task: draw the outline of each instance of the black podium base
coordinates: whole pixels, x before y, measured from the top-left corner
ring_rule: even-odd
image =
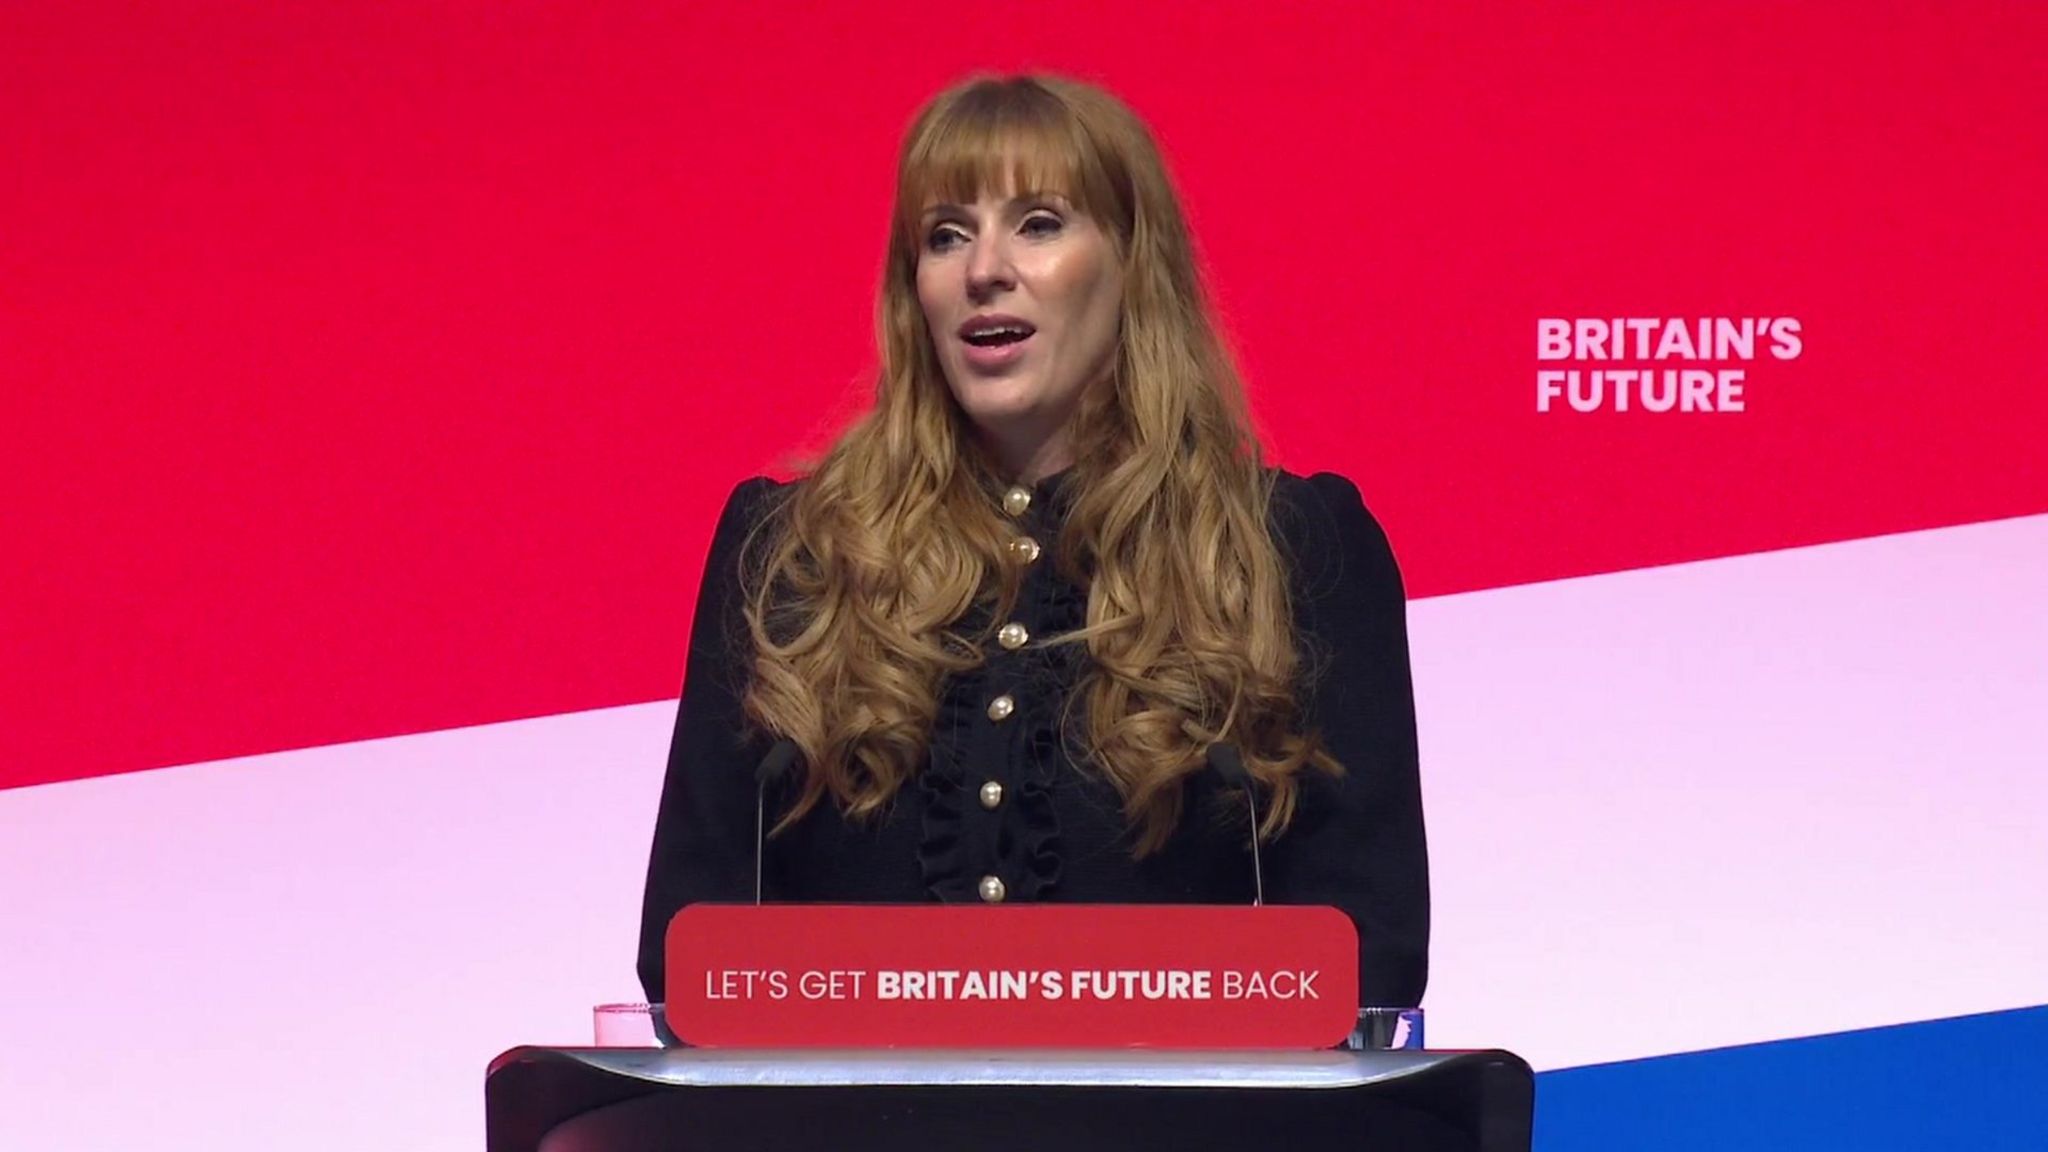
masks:
[[[883,1152],[935,1148],[1000,1152],[1243,1151],[1276,1147],[1524,1152],[1530,1147],[1533,1078],[1525,1062],[1505,1052],[1162,1053],[1158,1052],[778,1052],[519,1048],[496,1060],[486,1083],[488,1152]]]

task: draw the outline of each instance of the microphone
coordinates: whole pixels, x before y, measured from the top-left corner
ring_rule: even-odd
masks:
[[[799,748],[795,741],[785,737],[776,742],[757,767],[757,790],[754,899],[757,907],[763,903],[763,879],[766,831],[765,826],[766,797],[770,785],[778,780],[787,772],[798,756]]]
[[[1206,756],[1208,764],[1226,783],[1243,787],[1251,828],[1251,850],[1255,888],[1254,907],[1263,905],[1263,879],[1259,837],[1260,822],[1255,797],[1255,781],[1244,765],[1240,751],[1235,744],[1221,742],[1208,745]]]

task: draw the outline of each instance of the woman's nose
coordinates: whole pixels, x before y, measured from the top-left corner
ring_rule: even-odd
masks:
[[[990,232],[973,241],[966,267],[969,292],[977,296],[983,296],[997,289],[1014,286],[1014,272],[1008,246],[1000,235]]]

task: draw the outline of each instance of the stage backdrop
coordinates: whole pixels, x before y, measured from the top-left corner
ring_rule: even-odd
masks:
[[[874,299],[896,142],[919,102],[968,71],[1046,68],[1107,83],[1152,122],[1170,159],[1273,460],[1352,476],[1389,531],[1408,578],[1438,910],[1431,1038],[1515,1048],[1549,1070],[2048,1003],[2047,841],[2048,665],[2048,226],[2048,6],[2016,3],[1803,4],[728,4],[11,3],[0,16],[0,1037],[0,1146],[357,1148],[409,1124],[421,1149],[475,1146],[483,1062],[513,1042],[581,1039],[590,1001],[628,997],[638,882],[710,524],[735,481],[794,468],[870,396]],[[1546,1078],[1545,1148],[1601,1146],[1597,1118],[1637,1065]],[[2018,1080],[1997,1077],[1914,1110],[1955,1142],[1963,1122],[2018,1123]],[[1926,1024],[1982,1060],[2043,1018],[2015,1012],[1982,1029]],[[1933,1050],[1922,1031],[1870,1043]]]

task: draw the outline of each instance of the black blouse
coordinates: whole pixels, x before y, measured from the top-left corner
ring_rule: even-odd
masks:
[[[1060,576],[1054,551],[1064,506],[1063,474],[1010,495],[1027,563],[1015,609],[981,667],[946,680],[925,766],[880,819],[852,824],[827,799],[766,846],[763,898],[777,902],[1058,901],[1128,903],[1249,903],[1254,885],[1242,799],[1207,772],[1190,777],[1180,827],[1164,849],[1138,861],[1113,787],[1070,761],[1058,731],[1064,695],[1086,657],[1084,646],[1037,643],[1085,624],[1086,591]],[[1304,769],[1295,820],[1280,838],[1261,847],[1268,902],[1335,905],[1350,914],[1359,929],[1361,1004],[1417,1005],[1426,981],[1428,886],[1403,588],[1388,541],[1350,481],[1329,472],[1306,478],[1280,471],[1268,518],[1291,571],[1291,596],[1302,653],[1304,719],[1346,771],[1339,777]],[[739,548],[774,500],[775,481],[755,477],[734,490],[717,526],[695,615],[682,695],[653,840],[640,940],[639,975],[651,1001],[663,1000],[662,946],[666,924],[679,908],[698,901],[749,902],[754,898],[756,770],[772,741],[749,730],[739,703],[750,655],[740,624]],[[770,825],[790,794],[770,791]]]

